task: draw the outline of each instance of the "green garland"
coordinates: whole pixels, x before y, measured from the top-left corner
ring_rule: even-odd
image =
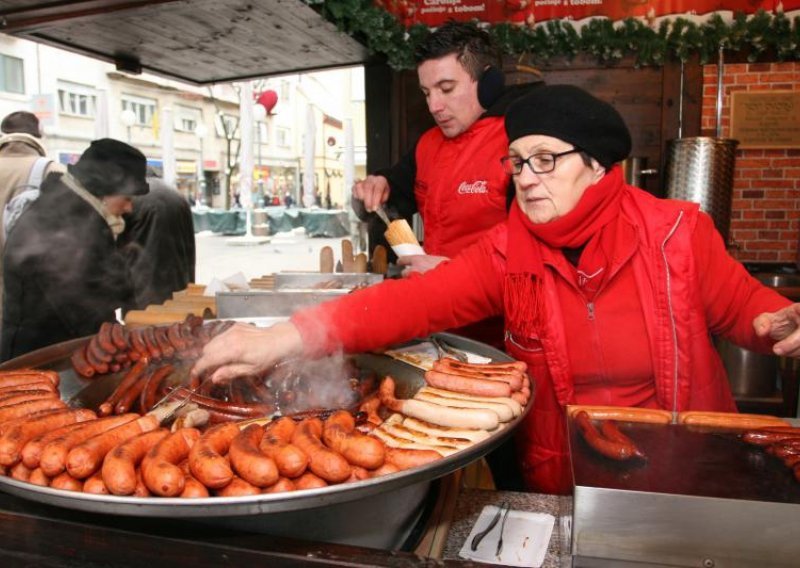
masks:
[[[512,56],[529,55],[534,62],[541,64],[555,58],[572,59],[579,55],[592,56],[602,63],[610,65],[629,55],[635,56],[638,65],[659,66],[670,60],[685,61],[694,54],[699,54],[701,63],[716,60],[719,48],[747,52],[749,61],[756,61],[765,53],[781,61],[800,60],[800,17],[789,18],[781,12],[773,14],[761,10],[750,16],[737,12],[731,22],[726,22],[716,13],[704,23],[696,23],[685,18],[664,19],[654,28],[641,18],[629,18],[616,22],[602,18],[593,18],[578,30],[568,20],[550,20],[532,28],[505,23],[490,25],[486,28],[493,36],[505,54]],[[406,29],[388,12],[374,6],[371,0],[304,0],[338,28],[366,45],[370,53],[384,56],[391,67],[397,70],[414,68],[413,54],[416,45],[431,32],[427,26],[418,24]]]

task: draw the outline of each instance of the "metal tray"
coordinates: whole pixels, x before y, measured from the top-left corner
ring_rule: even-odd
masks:
[[[316,273],[294,272],[279,272],[274,275],[274,290],[295,289],[314,289],[317,285],[334,282],[342,289],[350,290],[357,287],[368,286],[382,282],[384,278],[383,274],[363,273]]]
[[[317,304],[337,298],[350,293],[350,289],[338,289],[302,290],[284,290],[280,291],[264,290],[258,290],[243,292],[220,292],[216,294],[217,312],[217,318],[224,319],[254,317],[288,317],[300,308]]]
[[[315,489],[284,493],[237,497],[214,497],[195,499],[167,498],[147,498],[84,494],[38,486],[6,477],[0,477],[0,490],[42,503],[91,512],[133,516],[210,518],[268,514],[316,508],[383,495],[430,482],[457,470],[480,458],[500,444],[513,430],[532,406],[530,401],[523,414],[485,440],[425,466],[372,479]],[[60,373],[62,397],[75,406],[86,406],[88,401],[95,401],[109,392],[121,378],[121,373],[91,380],[81,378],[71,369],[69,355],[89,338],[83,338],[50,346],[1,364],[0,369],[28,367],[54,369]],[[422,372],[417,368],[384,355],[374,354],[357,354],[356,359],[361,368],[375,371],[379,376],[392,375],[398,383],[398,397],[408,397],[423,384]],[[496,361],[510,361],[509,357],[500,351],[481,343],[452,334],[435,334],[454,347],[489,357]]]

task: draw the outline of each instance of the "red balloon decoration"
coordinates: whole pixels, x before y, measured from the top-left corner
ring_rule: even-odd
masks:
[[[267,90],[257,96],[256,102],[261,105],[265,108],[268,114],[270,114],[276,105],[278,101],[278,97],[277,93],[273,90]]]

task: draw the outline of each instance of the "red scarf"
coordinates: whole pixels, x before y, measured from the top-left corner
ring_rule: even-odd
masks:
[[[604,254],[600,246],[600,234],[602,229],[619,217],[622,192],[621,168],[617,166],[607,173],[601,180],[587,188],[575,208],[562,217],[547,223],[535,224],[523,213],[516,201],[511,206],[508,223],[507,273],[505,287],[505,315],[508,328],[529,337],[542,330],[541,322],[545,321],[546,311],[543,290],[544,267],[540,246],[547,246],[553,249],[585,247],[582,257],[592,258],[595,265],[603,262]]]

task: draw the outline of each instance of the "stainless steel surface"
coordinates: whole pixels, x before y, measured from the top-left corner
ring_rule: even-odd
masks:
[[[461,362],[468,362],[468,359],[465,353],[454,348],[445,342],[433,335],[430,339],[432,344],[434,345],[440,358],[451,356]]]
[[[732,393],[736,395],[759,397],[774,395],[778,387],[779,367],[779,357],[772,355],[758,353],[741,347],[723,339],[716,339],[715,345],[725,367]]]
[[[274,275],[274,287],[276,291],[282,291],[288,289],[312,291],[308,290],[323,284],[334,284],[336,288],[332,286],[328,289],[343,289],[348,291],[358,287],[368,286],[382,282],[384,278],[382,274],[362,273],[323,273],[279,272]]]
[[[391,222],[386,212],[385,207],[382,205],[375,210],[376,215],[384,222],[387,227],[389,226]]]
[[[455,471],[481,457],[499,445],[524,417],[524,413],[486,440],[425,466],[372,479],[322,488],[294,492],[241,497],[217,497],[197,499],[163,498],[142,498],[83,494],[37,486],[5,477],[0,477],[0,490],[43,503],[85,511],[134,516],[207,518],[273,514],[310,509],[315,509],[358,500],[365,500],[365,506],[385,498],[387,493],[396,492],[413,485],[426,483]],[[44,348],[0,365],[0,370],[30,366],[58,370],[61,378],[62,396],[76,406],[91,406],[104,398],[121,378],[121,374],[111,375],[89,381],[78,377],[71,368],[68,359],[73,350],[87,340],[79,339]],[[409,397],[423,384],[422,372],[416,368],[386,356],[375,354],[360,354],[355,356],[359,368],[372,370],[379,376],[392,375],[397,381],[399,397]],[[455,335],[443,333],[438,335],[456,348],[469,350],[497,361],[508,361],[509,357],[502,352],[486,345]]]
[[[503,512],[509,505],[504,501],[497,510],[493,518],[489,522],[486,527],[479,532],[475,534],[470,544],[471,551],[476,551],[482,541],[495,527],[499,521]]]
[[[738,140],[704,137],[690,137],[670,141],[668,150],[666,178],[667,195],[671,198],[691,201],[699,204],[701,209],[712,217],[716,227],[727,243],[729,235],[735,153]]]
[[[719,431],[694,429],[684,426],[622,423],[621,427],[649,457],[646,463],[628,464],[602,458],[589,449],[570,422],[570,450],[575,487],[572,513],[570,518],[571,548],[575,566],[620,566],[625,565],[713,567],[796,566],[800,551],[800,484],[793,477],[791,470],[759,448],[744,444],[735,434]]]
[[[756,279],[766,286],[778,288],[795,287],[800,287],[800,274],[763,273],[755,275]]]
[[[329,289],[325,290],[303,291],[274,291],[222,292],[216,294],[217,310],[217,317],[221,319],[263,317],[278,316],[290,316],[299,308],[317,304],[339,297],[351,291],[346,289]]]

